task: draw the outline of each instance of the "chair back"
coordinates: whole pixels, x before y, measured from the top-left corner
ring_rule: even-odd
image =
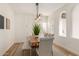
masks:
[[[39,49],[38,48],[39,52],[39,56],[52,56],[53,53],[52,50],[53,38],[44,38],[46,39],[40,38]]]

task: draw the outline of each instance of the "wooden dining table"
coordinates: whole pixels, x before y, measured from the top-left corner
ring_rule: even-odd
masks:
[[[32,48],[36,48],[39,47],[40,39],[38,38],[31,38],[30,41],[30,45]]]
[[[37,55],[36,50],[38,48],[39,48],[40,39],[39,38],[31,37],[29,41],[31,49],[31,53],[29,54],[36,56]]]

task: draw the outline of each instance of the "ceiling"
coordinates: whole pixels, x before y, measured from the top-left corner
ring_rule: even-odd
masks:
[[[36,7],[35,3],[11,3],[9,4],[11,7],[15,12],[26,13],[36,14]],[[64,3],[39,3],[39,13],[43,14],[44,15],[48,15],[52,13],[54,12],[52,11],[54,11],[61,7],[65,5]]]

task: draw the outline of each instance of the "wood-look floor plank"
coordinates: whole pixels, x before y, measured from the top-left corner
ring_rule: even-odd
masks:
[[[19,42],[21,43],[15,43],[5,52],[3,56],[14,56],[19,47],[22,47],[23,43],[24,42]]]

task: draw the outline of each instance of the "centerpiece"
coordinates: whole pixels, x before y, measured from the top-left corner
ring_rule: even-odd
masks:
[[[35,38],[38,38],[39,37],[40,29],[40,25],[38,24],[34,24],[33,29],[33,34]]]

